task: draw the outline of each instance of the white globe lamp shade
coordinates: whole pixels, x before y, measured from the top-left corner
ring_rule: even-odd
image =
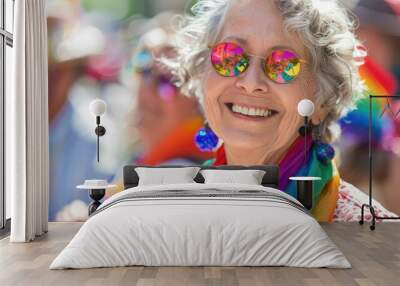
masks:
[[[95,116],[102,116],[106,111],[106,102],[103,100],[99,99],[95,99],[90,103],[89,108],[90,112]]]
[[[298,112],[301,116],[306,117],[310,117],[314,112],[314,105],[312,101],[308,99],[302,99],[298,104]]]

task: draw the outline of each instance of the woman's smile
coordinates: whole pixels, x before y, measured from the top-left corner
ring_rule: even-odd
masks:
[[[229,103],[224,103],[225,109],[228,109],[230,115],[236,118],[244,120],[257,121],[261,121],[263,122],[270,119],[278,114],[279,112],[266,106],[258,106],[242,104],[238,103],[228,102]]]

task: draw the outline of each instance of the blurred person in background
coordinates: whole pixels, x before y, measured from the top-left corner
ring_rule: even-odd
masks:
[[[125,124],[128,107],[132,105],[132,97],[128,88],[122,84],[119,78],[121,69],[129,55],[126,51],[130,49],[121,32],[123,25],[107,25],[112,27],[106,32],[101,30],[90,22],[83,12],[78,1],[48,1],[47,9],[48,17],[49,53],[49,117],[50,121],[49,132],[50,158],[50,192],[49,221],[68,221],[85,220],[87,216],[87,205],[90,201],[87,192],[77,190],[75,186],[81,184],[84,180],[93,178],[108,179],[112,177],[125,155],[135,151],[128,149],[130,141],[134,141],[134,137],[126,131]],[[100,164],[96,160],[96,151],[95,118],[89,113],[89,105],[92,99],[101,98],[107,102],[107,112],[102,118],[102,124],[107,128],[107,133],[100,141]],[[107,17],[102,20],[107,21]]]
[[[380,95],[394,95],[398,93],[400,77],[400,0],[342,0],[343,5],[351,9],[359,20],[359,27],[357,33],[362,43],[367,47],[368,55],[364,65],[360,67],[360,74],[367,85],[369,94]],[[400,118],[400,114],[395,115],[400,109],[400,100],[373,99],[373,126],[372,130],[373,158],[373,196],[388,209],[396,213],[400,213],[400,175]],[[351,182],[368,194],[369,188],[368,129],[369,125],[369,99],[366,95],[357,105],[357,110],[350,113],[340,121],[342,132],[342,139],[338,147],[340,151],[340,170],[343,178]]]
[[[179,164],[186,165],[202,163],[206,159],[211,158],[213,154],[200,151],[195,144],[194,138],[197,131],[202,127],[204,120],[197,99],[182,95],[171,82],[171,74],[157,60],[162,57],[171,57],[174,53],[172,32],[162,27],[169,27],[167,23],[160,23],[160,27],[150,30],[142,38],[134,57],[135,78],[138,82],[137,103],[134,113],[134,118],[139,137],[142,144],[143,152],[135,161],[139,164],[153,165],[164,164]]]
[[[200,151],[195,142],[195,136],[199,129],[203,127],[204,119],[198,101],[193,97],[188,97],[180,93],[171,80],[171,73],[159,62],[159,58],[168,58],[174,56],[174,33],[171,25],[175,15],[169,12],[163,12],[151,19],[147,25],[147,30],[140,39],[132,57],[133,78],[137,85],[135,97],[136,102],[132,114],[133,125],[137,133],[140,152],[132,158],[130,164],[157,165],[189,165],[200,164],[206,160],[212,158],[214,154],[210,152]],[[118,188],[114,190],[108,190],[108,196],[123,189],[121,180],[122,168],[116,174]]]

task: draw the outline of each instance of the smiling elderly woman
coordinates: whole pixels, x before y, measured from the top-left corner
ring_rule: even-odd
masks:
[[[343,9],[333,0],[199,0],[192,9],[194,15],[185,17],[179,30],[180,40],[177,44],[177,57],[167,63],[175,76],[177,84],[185,94],[198,96],[210,127],[220,140],[217,156],[213,161],[206,163],[217,165],[225,164],[236,165],[277,164],[280,168],[280,189],[296,197],[296,188],[288,177],[301,175],[318,176],[322,178],[315,186],[313,216],[321,221],[344,220],[358,220],[360,216],[359,206],[369,199],[352,185],[341,181],[331,156],[325,156],[331,142],[334,138],[335,121],[353,107],[354,99],[363,93],[362,83],[358,75],[358,68],[365,55],[352,30],[353,24]],[[304,137],[299,136],[299,129],[304,123],[297,110],[298,103],[303,99],[314,101],[315,111],[311,118],[313,130],[309,140],[309,158],[304,159]],[[377,212],[381,215],[392,215],[376,202]]]

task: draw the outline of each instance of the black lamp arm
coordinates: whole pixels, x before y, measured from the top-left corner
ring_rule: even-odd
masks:
[[[97,127],[95,129],[95,133],[97,136],[97,162],[99,162],[99,137],[105,135],[106,131],[105,127],[100,125],[100,116],[96,116],[96,121]]]

